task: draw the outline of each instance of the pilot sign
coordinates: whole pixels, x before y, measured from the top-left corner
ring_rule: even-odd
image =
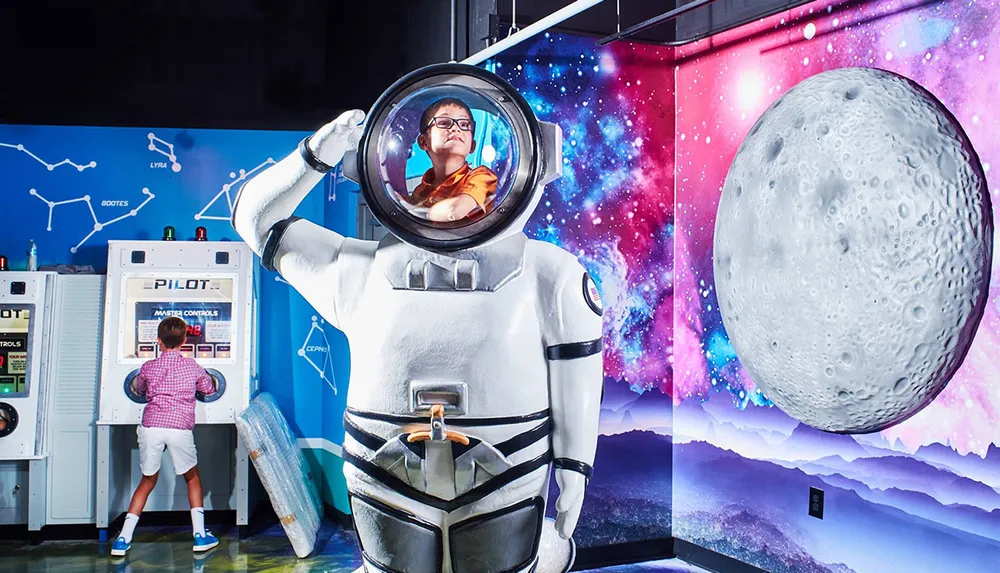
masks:
[[[141,286],[145,290],[213,290],[217,291],[222,289],[223,280],[195,279],[178,279],[157,278],[153,279],[146,279]]]

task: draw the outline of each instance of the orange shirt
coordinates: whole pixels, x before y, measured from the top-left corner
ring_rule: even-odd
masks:
[[[433,169],[428,170],[423,177],[421,183],[410,193],[409,202],[415,206],[430,207],[442,200],[452,198],[464,194],[470,195],[487,214],[492,208],[498,180],[497,176],[489,168],[482,166],[473,169],[466,163],[463,167],[450,175],[439,185],[435,187],[432,183],[434,175]]]

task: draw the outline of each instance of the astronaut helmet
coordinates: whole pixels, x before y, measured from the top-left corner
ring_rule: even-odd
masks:
[[[452,252],[484,246],[522,231],[543,193],[544,185],[561,175],[561,132],[557,125],[538,121],[525,99],[501,77],[478,67],[453,63],[433,65],[414,71],[396,82],[379,98],[368,114],[356,155],[344,157],[345,175],[359,183],[367,205],[378,222],[399,240],[430,251]]]

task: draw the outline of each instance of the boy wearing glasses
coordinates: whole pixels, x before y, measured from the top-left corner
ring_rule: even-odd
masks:
[[[428,209],[427,216],[431,221],[443,222],[460,220],[464,218],[477,219],[489,213],[492,209],[498,178],[487,166],[471,168],[466,159],[476,148],[474,133],[475,125],[470,108],[461,100],[454,98],[443,98],[430,105],[421,116],[421,133],[417,139],[418,146],[428,154],[433,167],[424,174],[421,182],[411,193],[407,200],[414,206]]]

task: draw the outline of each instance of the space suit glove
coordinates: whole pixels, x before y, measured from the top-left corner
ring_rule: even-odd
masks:
[[[583,503],[588,477],[582,473],[574,470],[556,467],[555,476],[559,490],[559,494],[556,503],[557,516],[556,529],[560,537],[564,539],[570,539],[577,526]]]
[[[324,172],[341,162],[345,154],[350,150],[356,149],[361,137],[363,128],[361,124],[365,117],[365,113],[360,110],[352,110],[343,113],[333,121],[325,125],[315,133],[304,140],[299,147],[299,151],[306,163],[314,170]]]

